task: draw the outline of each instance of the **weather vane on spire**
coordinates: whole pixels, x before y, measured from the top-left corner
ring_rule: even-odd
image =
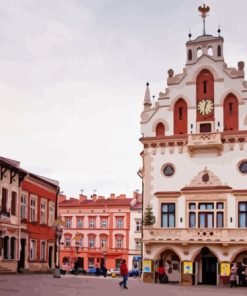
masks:
[[[203,35],[207,34],[205,32],[205,19],[207,15],[207,14],[210,10],[210,7],[205,5],[204,3],[203,6],[199,6],[198,9],[198,10],[201,14],[201,16],[203,19]]]

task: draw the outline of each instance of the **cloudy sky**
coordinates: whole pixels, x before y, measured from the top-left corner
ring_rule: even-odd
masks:
[[[97,188],[97,194],[124,193],[130,196],[135,189],[141,189],[141,183],[137,172],[142,163],[139,154],[142,148],[138,140],[140,136],[140,117],[146,81],[150,82],[151,94],[156,96],[165,86],[168,68],[173,68],[176,74],[181,71],[185,62],[185,45],[190,27],[193,39],[202,33],[202,23],[197,8],[203,1],[183,0],[46,0],[0,0],[0,130],[1,138],[0,155],[21,161],[22,167],[30,170],[35,173],[59,180],[62,190],[69,196],[77,196],[82,188],[85,194],[91,194]],[[217,36],[217,29],[220,24],[225,42],[224,54],[228,66],[236,66],[239,60],[247,61],[247,0],[226,1],[222,0],[214,0],[205,2],[212,8],[207,21],[207,32]]]

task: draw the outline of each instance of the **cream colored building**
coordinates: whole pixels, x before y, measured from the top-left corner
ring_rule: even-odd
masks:
[[[162,262],[166,265],[169,280],[192,284],[218,284],[224,274],[228,275],[227,266],[222,263],[240,262],[247,266],[247,102],[247,83],[244,79],[244,64],[241,60],[236,67],[229,67],[224,58],[224,39],[220,36],[220,32],[218,37],[205,34],[187,42],[185,47],[187,59],[183,72],[175,75],[172,69],[168,70],[167,88],[159,93],[158,99],[154,105],[151,103],[149,85],[147,85],[144,101],[144,109],[141,115],[141,127],[143,150],[143,170],[144,196],[143,207],[151,206],[157,222],[151,227],[145,227],[143,233],[144,259],[152,259],[155,263]]]

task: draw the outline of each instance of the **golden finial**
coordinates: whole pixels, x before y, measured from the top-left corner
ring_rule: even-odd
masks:
[[[205,35],[205,19],[207,15],[207,14],[210,10],[210,7],[205,5],[204,3],[203,6],[199,6],[198,9],[198,10],[201,14],[201,16],[203,19],[203,35]]]

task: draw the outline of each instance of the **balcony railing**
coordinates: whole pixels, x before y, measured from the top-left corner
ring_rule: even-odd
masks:
[[[190,153],[193,153],[197,151],[195,150],[216,150],[220,154],[223,149],[223,144],[221,138],[221,134],[219,133],[203,133],[199,134],[189,134],[188,137],[188,142],[187,146]]]
[[[0,219],[9,219],[10,217],[10,210],[9,212],[2,210],[0,210]]]
[[[196,228],[192,229],[172,228],[169,229],[167,228],[144,228],[144,236],[143,240],[147,242],[149,241],[166,242],[189,243],[198,242],[204,242],[211,243],[209,242],[230,243],[247,243],[247,229],[240,228],[230,229],[213,229],[215,228],[207,229]]]

